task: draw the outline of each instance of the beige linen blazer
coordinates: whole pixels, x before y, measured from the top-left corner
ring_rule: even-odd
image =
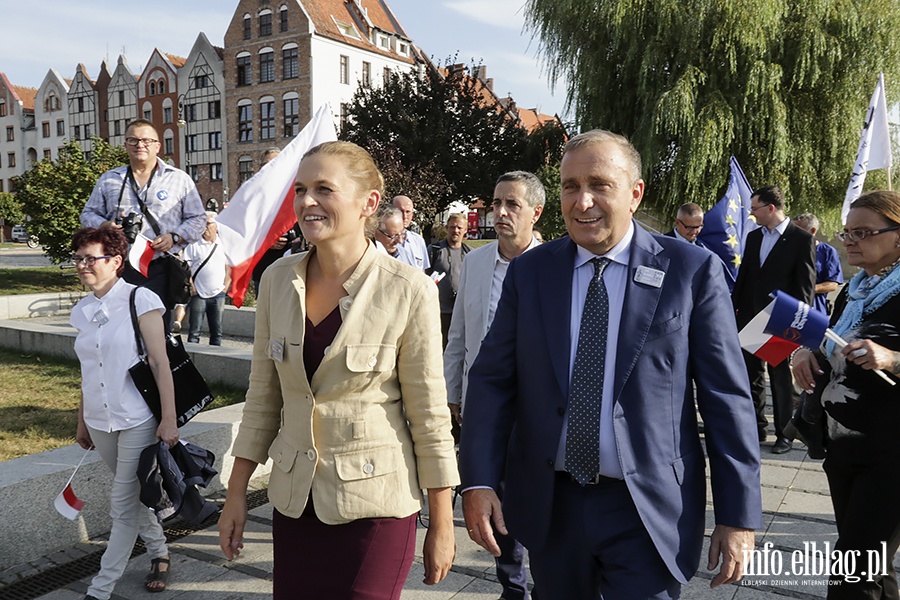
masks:
[[[371,243],[359,264],[344,286],[348,295],[339,302],[342,324],[309,385],[302,354],[305,318],[306,270],[312,252],[280,259],[267,269],[261,281],[249,391],[232,455],[263,463],[271,456],[273,463],[268,492],[271,503],[284,515],[295,518],[303,512],[311,491],[317,516],[326,524],[338,524],[361,518],[406,517],[422,508],[422,489],[456,486],[459,482],[443,377],[437,288],[423,272],[377,251]]]

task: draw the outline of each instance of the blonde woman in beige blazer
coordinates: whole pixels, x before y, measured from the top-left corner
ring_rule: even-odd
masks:
[[[220,545],[229,560],[239,555],[247,512],[245,491],[257,464],[273,459],[268,495],[273,506],[274,597],[329,598],[397,599],[410,569],[415,547],[415,521],[427,488],[430,523],[424,546],[425,583],[434,584],[445,578],[455,553],[451,493],[458,479],[443,378],[437,290],[431,280],[420,271],[380,253],[365,237],[365,222],[378,208],[383,181],[372,159],[362,148],[348,142],[328,142],[310,150],[301,162],[296,181],[294,207],[305,238],[315,246],[310,252],[281,259],[266,270],[261,282],[250,383],[242,422],[234,446],[235,463],[219,525]]]

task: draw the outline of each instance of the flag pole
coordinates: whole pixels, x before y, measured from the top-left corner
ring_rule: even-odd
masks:
[[[838,348],[843,348],[849,344],[829,327],[825,332],[825,337],[830,340],[833,341]],[[896,385],[895,381],[889,378],[883,370],[878,369],[873,372],[885,381],[892,386]]]

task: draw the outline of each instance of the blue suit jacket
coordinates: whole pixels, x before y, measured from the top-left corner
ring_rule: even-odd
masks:
[[[636,225],[629,258],[629,272],[616,354],[614,394],[614,426],[621,468],[641,518],[672,575],[684,583],[695,573],[699,563],[705,523],[706,484],[704,455],[697,426],[692,380],[696,383],[697,404],[704,422],[717,524],[756,529],[761,526],[760,468],[755,415],[721,261],[710,252],[671,238],[651,235]],[[569,396],[570,313],[572,281],[576,247],[569,237],[542,245],[514,260],[509,268],[496,316],[469,375],[460,460],[463,487],[505,485],[503,507],[508,528],[527,548],[541,547],[548,533],[555,480],[555,459]],[[634,281],[636,269],[642,265],[666,273],[660,288]]]

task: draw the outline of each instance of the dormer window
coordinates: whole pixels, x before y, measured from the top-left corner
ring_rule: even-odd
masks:
[[[404,42],[398,42],[398,53],[404,56],[408,56],[409,54],[409,44],[408,44]]]
[[[346,23],[333,19],[335,23],[342,35],[349,38],[357,40],[362,40],[361,36],[360,36],[355,27],[351,24]]]
[[[379,48],[389,51],[390,49],[390,40],[388,36],[382,34],[378,34],[377,39],[377,44]]]

